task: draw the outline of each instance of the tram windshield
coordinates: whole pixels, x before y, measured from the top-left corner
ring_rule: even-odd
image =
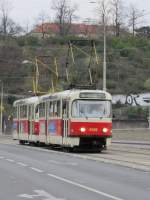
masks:
[[[110,118],[111,116],[111,102],[109,101],[92,100],[91,100],[75,100],[72,105],[72,117],[79,118]]]

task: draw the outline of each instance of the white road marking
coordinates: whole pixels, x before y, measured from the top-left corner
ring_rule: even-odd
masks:
[[[61,162],[54,160],[50,160],[48,161],[54,164],[61,165],[68,165],[77,166],[78,164],[79,163],[71,162]]]
[[[71,162],[66,164],[73,166],[78,166],[78,163],[74,162]]]
[[[34,190],[35,193],[37,193],[32,195],[26,194],[22,194],[18,195],[19,197],[29,199],[33,199],[37,197],[42,197],[42,199],[40,200],[66,200],[64,199],[57,198],[55,197],[43,190]]]
[[[17,162],[18,165],[26,167],[27,165],[28,167],[28,165],[21,162]]]
[[[33,195],[24,194],[20,194],[22,195],[19,195],[19,197],[29,199],[33,199],[34,198]]]
[[[31,168],[31,169],[37,172],[42,173],[43,171],[39,169],[32,167]]]
[[[14,160],[10,159],[5,159],[10,162],[14,162]]]
[[[4,157],[2,156],[0,156],[0,159],[4,159]]]
[[[87,186],[85,185],[80,184],[76,182],[72,181],[71,180],[60,177],[53,174],[49,174],[47,175],[58,180],[71,184],[81,188],[89,191],[92,192],[96,193],[109,198],[115,200],[124,200],[121,198],[119,198],[115,196],[109,194],[95,189]]]
[[[62,164],[58,161],[53,160],[49,160],[49,162],[60,165]]]

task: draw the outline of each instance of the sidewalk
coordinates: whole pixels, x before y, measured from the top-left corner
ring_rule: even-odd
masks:
[[[0,138],[0,143],[3,144],[15,144],[16,142],[15,140],[14,142],[12,135],[6,135],[8,134],[3,135],[5,134],[2,135],[1,133]]]

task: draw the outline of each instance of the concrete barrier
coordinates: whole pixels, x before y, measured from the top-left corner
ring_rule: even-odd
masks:
[[[142,141],[146,142],[144,141],[150,142],[150,129],[142,129],[138,128],[140,129],[113,129],[113,136],[112,140],[114,141],[115,140],[120,140],[135,141]]]
[[[149,125],[147,120],[133,119],[135,120],[131,119],[133,120],[129,119],[131,120],[127,119],[126,120],[124,119],[119,119],[121,120],[117,119],[113,119],[113,129],[147,129]]]

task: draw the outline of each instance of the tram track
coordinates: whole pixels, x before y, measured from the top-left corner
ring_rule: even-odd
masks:
[[[122,147],[122,145],[117,146],[113,144],[112,145],[107,151],[103,151],[102,153],[66,153],[61,151],[44,148],[38,147],[28,146],[28,145],[23,147],[26,148],[33,148],[39,151],[51,151],[57,153],[63,153],[68,155],[69,156],[74,157],[78,157],[82,159],[87,159],[92,160],[97,162],[101,162],[113,164],[125,167],[132,168],[139,170],[150,172],[150,153],[149,149],[141,149],[137,147],[125,146]],[[8,139],[1,141],[1,143],[9,145],[11,144],[11,140],[9,137]],[[19,145],[15,142],[12,142],[12,145],[18,146]]]
[[[86,155],[88,159],[99,161],[106,163],[114,164],[116,165],[123,166],[136,169],[139,170],[150,172],[150,160],[142,159],[134,158],[136,159],[130,158],[132,157],[128,158],[126,157],[122,154],[118,155],[121,157],[117,157],[112,153],[110,157],[106,156],[106,154],[99,154],[101,155],[93,154],[95,155],[91,154],[88,154]]]
[[[111,151],[118,152],[119,151],[120,152],[133,154],[137,154],[140,155],[138,154],[145,155],[150,155],[150,150],[143,149],[139,149],[137,148],[136,150],[128,149],[115,148],[111,148],[110,151],[113,152]]]

